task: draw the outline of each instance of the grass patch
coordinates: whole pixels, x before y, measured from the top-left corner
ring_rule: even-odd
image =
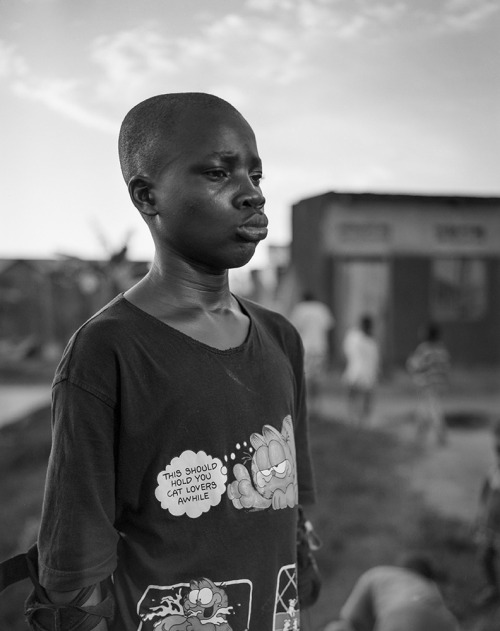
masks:
[[[393,433],[367,429],[355,430],[341,423],[313,419],[311,425],[311,445],[317,480],[318,500],[315,506],[307,508],[307,515],[313,522],[324,544],[316,556],[324,579],[322,594],[316,606],[305,614],[305,631],[317,631],[328,621],[336,617],[341,606],[359,575],[368,568],[381,563],[394,563],[401,552],[411,549],[431,553],[448,577],[440,586],[447,602],[461,622],[463,631],[499,631],[500,622],[497,611],[475,613],[473,598],[482,585],[475,557],[475,552],[466,524],[437,515],[427,506],[420,495],[411,489],[411,465],[419,456],[418,447],[400,441]],[[46,465],[50,447],[50,408],[43,408],[19,422],[0,429],[0,501],[3,509],[0,524],[0,558],[4,558],[26,547],[35,533],[41,506]],[[0,628],[12,631],[26,631],[22,613],[22,603],[29,590],[29,584],[24,582],[11,588],[0,597]]]

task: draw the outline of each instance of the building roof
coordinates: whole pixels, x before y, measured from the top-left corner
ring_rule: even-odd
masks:
[[[359,192],[337,191],[329,191],[318,195],[302,199],[293,205],[295,206],[303,202],[307,202],[314,200],[318,201],[323,198],[325,201],[332,200],[339,200],[345,203],[360,201],[364,201],[373,203],[390,201],[393,202],[397,201],[402,203],[409,202],[413,203],[417,200],[422,203],[424,208],[426,203],[445,203],[456,208],[467,208],[472,204],[484,207],[500,208],[500,197],[493,196],[465,195],[439,194],[388,193]]]

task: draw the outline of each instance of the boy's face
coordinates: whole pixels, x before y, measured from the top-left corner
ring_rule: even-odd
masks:
[[[251,259],[258,243],[267,236],[267,218],[263,212],[264,200],[260,187],[262,168],[253,132],[244,119],[232,112],[201,112],[196,116],[191,115],[173,139],[166,140],[164,165],[152,182],[151,191],[157,214],[152,225],[157,247],[164,248],[195,264],[217,271],[244,265]]]

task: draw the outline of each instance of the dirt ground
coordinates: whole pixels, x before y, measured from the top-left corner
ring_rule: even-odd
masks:
[[[500,375],[492,372],[472,372],[459,371],[452,376],[451,386],[443,399],[443,408],[450,421],[456,421],[449,427],[447,444],[441,447],[430,441],[422,447],[421,457],[412,468],[411,475],[415,489],[420,491],[429,504],[444,515],[458,518],[470,524],[474,520],[480,488],[485,474],[494,461],[494,454],[491,441],[491,423],[500,418]],[[414,413],[417,402],[417,394],[408,378],[402,373],[379,386],[376,395],[371,425],[397,433],[405,441],[416,440]],[[345,419],[346,413],[345,394],[341,388],[339,375],[331,375],[326,382],[318,402],[318,412],[325,418]]]
[[[428,503],[440,512],[447,516],[459,518],[468,523],[473,523],[476,512],[480,489],[485,473],[494,462],[490,430],[450,430],[448,442],[445,447],[437,448],[431,448],[424,452],[418,466],[414,466],[414,476],[413,481],[416,489],[422,492]]]
[[[420,455],[405,467],[414,488],[428,505],[437,513],[445,517],[459,520],[472,535],[480,491],[485,474],[495,461],[491,433],[491,425],[500,418],[500,378],[496,375],[474,375],[460,374],[444,398],[444,408],[448,422],[448,435],[446,444],[440,447],[432,439],[421,445]],[[379,386],[371,425],[396,434],[403,442],[416,442],[414,414],[417,402],[416,393],[405,377]],[[347,422],[345,394],[336,379],[327,383],[317,404],[317,413],[323,417]],[[469,612],[467,623],[463,622],[463,631],[498,631],[500,627],[500,609],[495,605],[490,609],[478,610],[476,614]]]

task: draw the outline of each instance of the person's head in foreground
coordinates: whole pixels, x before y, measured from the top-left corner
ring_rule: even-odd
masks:
[[[125,117],[120,131],[119,150],[121,168],[132,201],[143,217],[152,235],[156,251],[155,266],[176,260],[214,273],[244,265],[251,259],[258,243],[267,236],[267,219],[264,213],[264,199],[260,187],[262,168],[254,134],[249,124],[233,106],[219,97],[202,93],[175,93],[155,96],[136,105]]]
[[[454,619],[446,610],[439,596],[435,582],[438,578],[444,578],[443,574],[437,570],[432,559],[426,553],[416,552],[408,552],[403,554],[393,566],[378,566],[364,573],[358,580],[340,613],[341,619],[329,622],[322,631],[371,631],[378,629],[403,631],[400,625],[402,617],[407,624],[407,629],[415,630],[424,628],[430,631],[448,631],[456,628]],[[412,576],[405,577],[403,571],[410,572]]]
[[[352,625],[346,620],[340,620],[338,621],[334,621],[327,624],[323,631],[356,631]]]

